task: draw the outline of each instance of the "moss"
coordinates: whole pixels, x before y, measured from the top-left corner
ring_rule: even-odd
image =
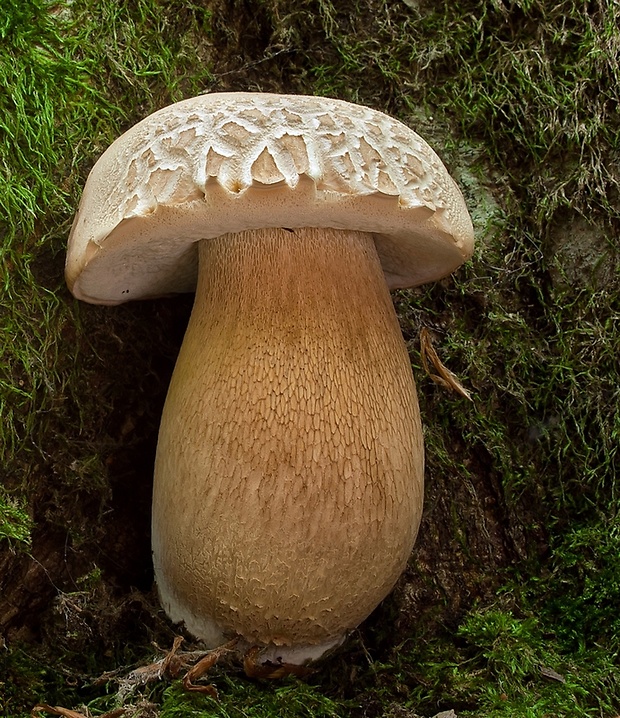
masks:
[[[13,499],[0,487],[0,540],[6,540],[13,546],[17,546],[23,550],[27,549],[31,544],[31,540],[32,520],[25,506],[17,500]]]
[[[339,718],[348,715],[347,704],[341,701],[336,702],[324,695],[320,689],[310,686],[303,682],[290,680],[276,685],[259,685],[243,679],[232,680],[222,676],[218,683],[220,699],[216,700],[207,696],[186,694],[179,685],[172,686],[164,691],[161,709],[161,718],[184,718],[197,715],[212,718],[261,718],[265,716],[278,716],[284,718]]]
[[[2,488],[0,492],[0,603],[6,647],[0,653],[0,712],[17,717],[39,700],[75,706],[85,702],[99,713],[115,704],[113,687],[93,686],[92,679],[114,665],[129,667],[149,658],[154,637],[166,648],[172,637],[131,591],[147,595],[151,584],[148,526],[150,479],[159,413],[192,300],[180,299],[111,309],[79,306],[66,291],[62,277],[64,246],[81,187],[94,160],[121,131],[165,103],[208,90],[261,90],[332,95],[377,107],[405,121],[429,138],[460,182],[474,216],[479,242],[473,261],[449,280],[394,297],[419,383],[427,446],[427,502],[419,546],[397,591],[332,662],[309,680],[275,685],[254,684],[232,672],[214,674],[223,701],[182,694],[178,684],[146,689],[134,701],[153,701],[161,715],[350,715],[435,714],[439,708],[477,716],[613,715],[618,709],[618,497],[620,298],[618,169],[620,39],[618,9],[614,2],[427,2],[423,0],[283,0],[191,2],[167,0],[0,1],[0,282],[0,457]],[[430,328],[442,359],[473,393],[474,403],[452,398],[423,377],[416,350],[419,326]]]
[[[563,643],[576,651],[598,649],[614,656],[620,637],[620,620],[616,608],[620,599],[620,522],[617,514],[601,516],[598,520],[571,529],[553,539],[551,557],[546,575],[532,578],[527,588],[534,602],[541,593],[541,583],[546,582],[544,609],[546,616],[554,619],[555,634]]]
[[[9,658],[5,653],[0,659],[0,664],[2,668],[2,678],[0,682],[0,714],[4,716],[20,716],[26,714],[25,706],[30,702],[33,706],[37,701],[39,691],[44,690],[44,684],[41,678],[39,670],[24,666],[17,648],[13,647]]]

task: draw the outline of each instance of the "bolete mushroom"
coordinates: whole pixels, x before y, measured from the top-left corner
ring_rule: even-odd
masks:
[[[170,618],[214,647],[234,635],[265,649],[263,659],[300,663],[320,656],[360,623],[391,590],[409,558],[420,522],[423,498],[423,442],[414,378],[388,290],[422,284],[446,276],[472,254],[472,225],[460,191],[433,150],[412,129],[382,113],[334,99],[254,93],[208,94],[176,103],[149,116],[116,140],[97,162],[88,179],[69,240],[65,277],[76,298],[106,305],[196,290],[195,303],[163,412],[156,458],[152,524],[155,575],[161,602]]]

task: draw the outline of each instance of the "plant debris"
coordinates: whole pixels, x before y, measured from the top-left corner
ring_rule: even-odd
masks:
[[[426,327],[422,327],[420,331],[420,340],[421,358],[424,370],[427,374],[435,383],[456,393],[472,402],[473,400],[469,391],[465,389],[458,379],[441,361],[433,345],[430,331]],[[432,373],[429,363],[430,362],[437,373]]]

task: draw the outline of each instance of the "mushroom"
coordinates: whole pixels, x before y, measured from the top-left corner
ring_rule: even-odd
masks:
[[[155,466],[152,525],[155,576],[162,605],[170,618],[213,647],[234,636],[264,650],[262,659],[299,664],[321,656],[364,620],[391,590],[410,556],[419,526],[423,500],[423,441],[414,378],[388,290],[422,284],[448,275],[472,254],[473,230],[461,193],[434,151],[410,128],[378,111],[334,99],[255,93],[214,93],[179,102],[150,115],[115,141],[97,162],[88,179],[69,240],[66,268],[67,285],[79,300],[108,305],[196,290],[195,303],[163,410]]]

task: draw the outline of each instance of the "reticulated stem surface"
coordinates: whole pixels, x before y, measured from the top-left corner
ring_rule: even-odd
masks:
[[[415,387],[407,354],[371,235],[327,229],[271,229],[225,236],[201,242],[199,279],[194,308],[170,387],[162,421],[156,464],[153,515],[153,541],[156,576],[163,605],[174,620],[184,620],[189,631],[215,644],[223,635],[239,634],[252,643],[292,646],[327,642],[359,624],[393,587],[409,556],[419,524],[423,490],[423,445]]]

